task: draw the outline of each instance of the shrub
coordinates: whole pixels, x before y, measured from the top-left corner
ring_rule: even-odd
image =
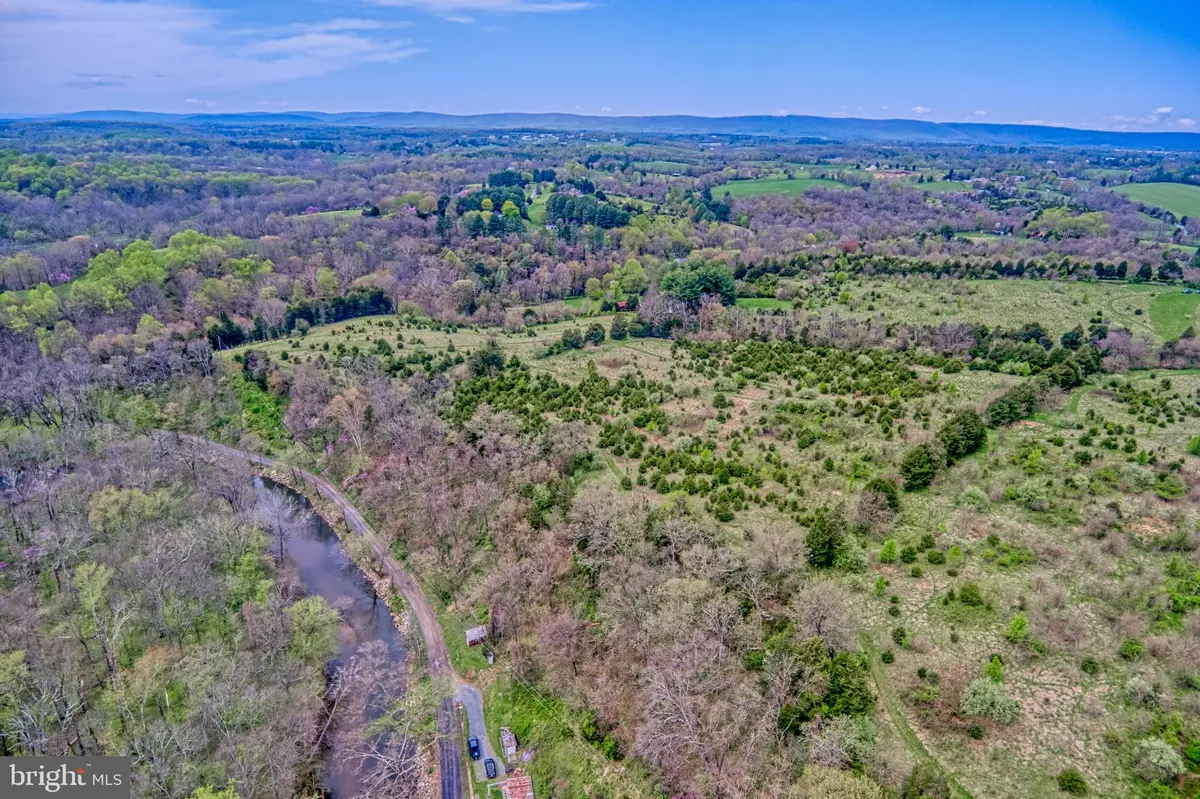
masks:
[[[584,341],[597,347],[605,342],[606,332],[603,326],[598,323],[592,323],[588,328],[584,336]]]
[[[787,795],[792,799],[884,799],[885,794],[878,784],[867,777],[857,775],[850,771],[813,764],[806,767],[801,777]]]
[[[970,737],[975,740],[979,740],[983,738],[984,732],[981,726],[977,725],[972,725],[968,731]]]
[[[930,564],[937,565],[944,564],[946,561],[946,557],[944,553],[939,550],[930,550],[927,554],[927,560]]]
[[[959,599],[963,604],[973,607],[979,607],[983,605],[984,601],[981,589],[977,582],[969,581],[962,585],[958,593]]]
[[[860,573],[866,570],[869,564],[868,555],[853,535],[843,535],[834,558],[834,567],[848,572]]]
[[[1180,754],[1165,741],[1160,738],[1148,738],[1140,744],[1135,755],[1133,767],[1138,776],[1148,782],[1168,782],[1186,771],[1186,767]]]
[[[1006,636],[1009,641],[1015,643],[1019,643],[1025,640],[1028,636],[1028,619],[1024,613],[1018,613],[1013,618],[1010,623],[1006,632]]]
[[[879,559],[881,563],[888,564],[895,562],[897,555],[897,544],[895,539],[888,539],[884,544],[880,552]]]
[[[1145,643],[1139,639],[1131,638],[1123,642],[1118,650],[1118,655],[1123,659],[1130,661],[1138,659],[1145,653]]]
[[[971,682],[964,692],[959,710],[965,715],[987,718],[1002,724],[1009,724],[1015,722],[1021,713],[1018,701],[1007,695],[1002,687],[997,683],[982,677]]]
[[[981,512],[986,510],[991,504],[986,493],[979,487],[972,485],[964,489],[958,496],[954,502],[958,505],[967,507]]]
[[[996,427],[1006,425],[1033,414],[1039,403],[1044,386],[1036,381],[1027,381],[1019,384],[1010,389],[1003,395],[989,404],[987,411],[988,421],[991,426]]]
[[[985,676],[991,681],[997,683],[1002,683],[1004,679],[1004,671],[1002,659],[997,655],[993,655],[985,668]]]
[[[891,630],[891,637],[894,643],[903,647],[907,639],[907,630],[902,626],[897,626]]]
[[[917,552],[915,548],[910,546],[905,546],[900,553],[900,559],[902,563],[909,564],[914,563],[917,557]]]
[[[880,657],[882,662],[886,664],[890,664],[894,662],[895,658],[893,650],[887,649],[881,653]]]
[[[1187,491],[1187,485],[1179,475],[1171,473],[1162,473],[1157,476],[1154,491],[1156,495],[1165,500],[1174,500],[1179,499],[1186,495]]]
[[[936,686],[929,685],[922,686],[914,690],[910,695],[910,700],[915,703],[920,704],[930,704],[940,699],[940,689]]]
[[[1094,676],[1098,674],[1100,670],[1100,663],[1092,657],[1085,657],[1081,660],[1080,667],[1081,671],[1090,676]]]
[[[937,437],[945,452],[947,463],[951,464],[981,449],[986,441],[987,433],[985,425],[979,414],[973,410],[963,410],[951,417],[940,430]]]
[[[563,349],[582,349],[583,345],[583,336],[581,331],[577,328],[572,328],[563,332],[560,338],[560,342]]]
[[[1028,481],[1018,486],[1006,489],[1006,496],[1029,510],[1044,511],[1049,508],[1049,496],[1044,485],[1035,481]]]
[[[923,572],[920,566],[913,566],[909,574],[914,578],[920,578],[923,576]]]
[[[1200,435],[1197,435],[1189,440],[1187,447],[1188,453],[1195,456],[1200,456]]]
[[[894,512],[899,512],[900,508],[900,501],[898,488],[894,481],[885,478],[877,477],[867,483],[864,490],[876,492],[883,497],[888,508]]]
[[[1143,678],[1135,674],[1127,680],[1124,688],[1127,699],[1135,705],[1157,705],[1159,697],[1156,688]]]
[[[936,475],[937,469],[937,462],[929,445],[921,444],[910,451],[901,462],[900,471],[904,481],[904,487],[906,491],[914,491],[929,486]]]
[[[1074,768],[1069,768],[1060,772],[1057,779],[1060,790],[1069,794],[1076,796],[1085,796],[1088,792],[1088,786],[1086,781],[1080,772]]]
[[[940,772],[937,767],[927,763],[918,763],[912,770],[909,777],[905,781],[900,799],[949,799],[950,794],[945,778]]]

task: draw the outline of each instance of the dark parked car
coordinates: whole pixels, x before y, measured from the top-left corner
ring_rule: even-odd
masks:
[[[470,736],[467,741],[469,755],[472,760],[478,760],[481,755],[481,751],[478,737],[474,736]]]
[[[489,758],[484,761],[485,772],[488,778],[493,780],[497,775],[497,767],[493,758]]]

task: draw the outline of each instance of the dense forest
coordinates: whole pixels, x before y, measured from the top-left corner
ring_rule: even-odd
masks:
[[[433,721],[439,700],[465,684],[480,692],[489,737],[511,730],[538,796],[861,797],[1195,796],[1200,787],[1200,339],[1200,215],[1186,204],[1198,177],[1195,154],[1021,147],[799,143],[758,137],[259,126],[10,121],[0,126],[0,589],[0,749],[13,755],[120,754],[131,757],[136,796],[201,799],[320,795],[340,768],[362,769],[356,796],[426,795],[447,732]],[[173,434],[188,433],[323,475],[357,506],[388,546],[374,553],[330,518],[350,559],[373,577],[384,553],[410,572],[435,607],[458,683],[450,687],[426,673],[409,608],[378,581],[411,655],[400,669],[375,645],[347,645],[347,609],[315,592],[284,544],[307,509],[262,498],[253,469]],[[1134,201],[1131,186],[1183,189],[1170,208]],[[465,629],[485,628],[483,647],[466,647]]]

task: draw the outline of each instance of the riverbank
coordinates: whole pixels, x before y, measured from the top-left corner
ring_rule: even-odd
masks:
[[[382,573],[361,536],[352,532],[337,505],[329,501],[306,481],[297,479],[292,471],[273,466],[260,469],[261,477],[306,500],[311,510],[337,537],[347,558],[355,565],[374,594],[385,603],[390,618],[408,654],[421,651],[421,638],[414,625],[411,607],[403,595],[386,575]],[[437,799],[439,782],[438,765],[434,747],[421,747],[419,754],[423,767],[420,772],[415,799]],[[408,691],[422,676],[417,667],[418,659],[407,655],[404,659],[404,691]]]

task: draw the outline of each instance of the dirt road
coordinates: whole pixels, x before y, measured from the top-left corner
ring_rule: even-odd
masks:
[[[316,489],[320,495],[338,507],[349,529],[367,541],[381,570],[406,599],[417,621],[428,659],[430,674],[448,676],[456,687],[463,683],[451,666],[444,636],[435,611],[419,585],[392,554],[381,537],[370,526],[348,498],[326,479],[310,472],[283,464],[270,457],[237,449],[190,435],[164,432],[157,435],[160,440],[173,439],[202,447],[229,459],[244,460],[259,466],[286,469]],[[440,737],[438,746],[442,799],[463,799],[463,772],[459,730],[454,711],[454,696],[444,699],[438,713]],[[471,703],[478,700],[478,707],[467,707],[468,715],[475,713],[482,719],[482,703],[478,691],[459,692]]]

